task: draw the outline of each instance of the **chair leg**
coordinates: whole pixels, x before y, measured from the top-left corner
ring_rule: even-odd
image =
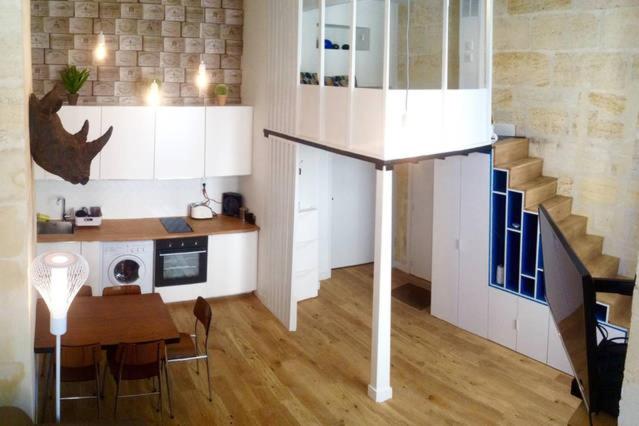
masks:
[[[120,384],[116,379],[116,390],[115,394],[114,413],[114,420],[117,420],[117,414],[118,402],[119,396]]]
[[[211,386],[210,372],[209,363],[209,357],[207,353],[206,362],[207,375],[208,393],[209,401],[212,401]]]
[[[96,401],[97,407],[98,419],[100,419],[101,415],[101,410],[100,401],[101,397],[100,393],[101,391],[100,380],[100,376],[99,367],[97,367],[96,370],[96,377],[95,381],[96,387]]]
[[[105,365],[105,367],[103,371],[101,385],[101,392],[100,396],[103,400],[104,399],[105,391],[106,376],[108,367],[108,365]]]
[[[159,399],[159,405],[158,403],[159,408],[158,410],[160,414],[160,419],[161,421],[163,416],[162,397],[162,388],[161,377],[161,373],[162,372],[158,371],[158,379]]]
[[[195,360],[196,364],[196,374],[198,375],[200,374],[199,367],[199,359],[197,359]]]
[[[168,363],[164,362],[165,381],[166,380],[168,398],[169,408],[170,418],[172,419],[174,418],[172,404],[172,398],[170,385],[170,381],[168,369]]]
[[[46,371],[44,395],[44,399],[43,403],[41,416],[43,423],[45,418],[46,414],[47,403],[50,396],[50,384],[52,369],[51,361],[52,357],[48,355],[48,361],[46,364]]]

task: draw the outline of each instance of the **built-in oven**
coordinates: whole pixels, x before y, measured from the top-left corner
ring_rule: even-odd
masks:
[[[155,241],[155,276],[154,281],[156,287],[160,287],[200,283],[207,282],[207,269],[208,237],[192,237],[190,238],[182,238],[159,240]]]

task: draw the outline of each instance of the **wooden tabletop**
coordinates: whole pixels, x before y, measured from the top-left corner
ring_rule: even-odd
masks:
[[[149,294],[102,297],[78,297],[74,299],[67,314],[68,328],[67,333],[62,336],[62,345],[80,345],[98,343],[104,347],[113,346],[123,342],[143,342],[157,340],[164,340],[168,343],[179,341],[179,335],[168,309],[158,293]],[[38,299],[36,309],[36,320],[34,344],[34,353],[51,352],[55,346],[55,337],[49,333],[49,311],[43,299]]]
[[[246,223],[237,218],[220,215],[213,219],[196,220],[189,218],[184,218],[193,229],[193,233],[168,233],[161,223],[159,218],[126,219],[114,220],[103,220],[100,227],[76,227],[73,234],[38,235],[37,243],[66,242],[127,241],[133,241],[156,240],[173,238],[192,237],[220,234],[251,232],[259,230],[259,226]]]

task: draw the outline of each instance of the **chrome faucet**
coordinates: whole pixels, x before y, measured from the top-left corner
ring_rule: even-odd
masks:
[[[61,220],[64,221],[67,219],[66,210],[66,200],[64,197],[60,196],[56,198],[56,205],[60,205],[61,202]]]

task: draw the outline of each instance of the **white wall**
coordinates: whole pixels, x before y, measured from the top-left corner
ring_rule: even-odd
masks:
[[[148,217],[183,216],[188,215],[188,203],[202,201],[201,182],[206,181],[209,196],[219,201],[223,192],[239,192],[239,178],[235,177],[223,178],[176,180],[91,181],[85,186],[72,184],[62,181],[37,181],[35,185],[36,203],[35,201],[36,212],[47,214],[54,219],[59,219],[61,214],[61,206],[55,204],[58,196],[65,196],[67,209],[95,206],[101,206],[104,218],[113,219]],[[220,205],[214,204],[214,210],[220,212]]]
[[[375,228],[375,199],[376,181],[375,168],[373,164],[347,157],[336,155],[332,155],[332,195],[331,268],[337,268],[373,262],[374,258]]]
[[[433,207],[434,163],[434,159],[410,165],[409,170],[409,215],[407,235],[407,239],[409,266],[409,272],[414,275],[427,280],[431,280],[432,264]]]

